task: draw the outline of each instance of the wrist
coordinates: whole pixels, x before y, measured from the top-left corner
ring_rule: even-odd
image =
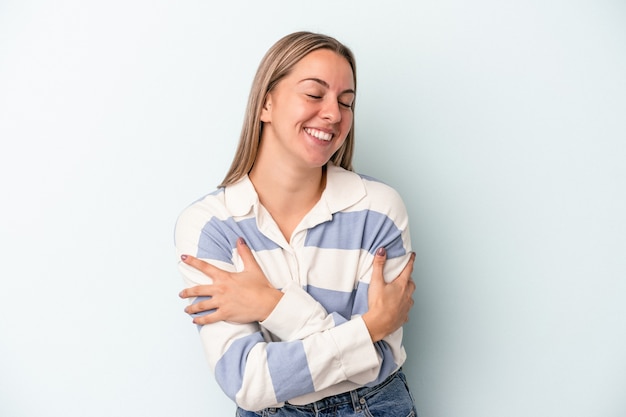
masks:
[[[380,328],[376,320],[372,315],[370,310],[362,315],[362,320],[363,320],[370,335],[370,337],[373,343],[377,342],[383,339],[386,335]]]
[[[262,296],[263,299],[262,304],[262,310],[260,316],[259,322],[265,321],[272,312],[276,307],[282,298],[283,294],[280,290],[273,288],[267,288],[264,292]]]

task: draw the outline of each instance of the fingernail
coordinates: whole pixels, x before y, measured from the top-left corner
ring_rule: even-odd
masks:
[[[244,238],[243,237],[239,237],[238,239],[238,243],[241,245],[244,245],[245,247],[246,243],[246,242]]]
[[[184,290],[180,292],[179,295],[180,298],[184,298]]]
[[[181,260],[183,260],[183,261],[187,259],[188,256],[183,254],[182,256],[181,254]]]
[[[380,247],[377,251],[377,255],[382,256],[384,256],[386,253],[386,251],[384,247]]]

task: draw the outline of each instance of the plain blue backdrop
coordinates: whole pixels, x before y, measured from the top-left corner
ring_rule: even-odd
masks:
[[[8,417],[232,416],[235,408],[215,384],[204,359],[195,328],[183,312],[184,303],[176,297],[183,283],[176,269],[172,236],[175,218],[185,206],[217,186],[231,161],[254,71],[265,50],[282,35],[301,29],[325,32],[347,43],[356,53],[359,79],[356,118],[356,169],[397,187],[409,210],[414,247],[417,251],[415,307],[405,331],[409,358],[405,368],[421,417],[623,417],[626,413],[626,133],[626,7],[623,1],[387,1],[231,1],[227,2],[120,0],[110,2],[7,0],[0,2],[0,254],[0,415]]]

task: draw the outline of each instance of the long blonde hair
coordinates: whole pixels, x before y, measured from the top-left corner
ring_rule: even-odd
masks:
[[[293,67],[308,54],[319,49],[329,49],[344,57],[351,67],[356,91],[356,66],[354,57],[350,49],[335,39],[329,36],[304,31],[290,34],[282,38],[273,45],[264,56],[257,70],[250,92],[238,146],[229,170],[219,187],[223,187],[235,183],[249,173],[255,161],[258,152],[262,129],[262,123],[260,119],[261,111],[268,92],[272,90],[281,79],[288,75]],[[354,117],[352,125],[344,143],[331,157],[331,161],[336,165],[348,170],[353,170],[352,159],[354,148]]]

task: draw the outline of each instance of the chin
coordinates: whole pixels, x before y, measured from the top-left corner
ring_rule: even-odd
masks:
[[[330,160],[330,158],[326,159],[322,159],[310,161],[309,164],[312,167],[316,168],[320,168],[326,165]]]

